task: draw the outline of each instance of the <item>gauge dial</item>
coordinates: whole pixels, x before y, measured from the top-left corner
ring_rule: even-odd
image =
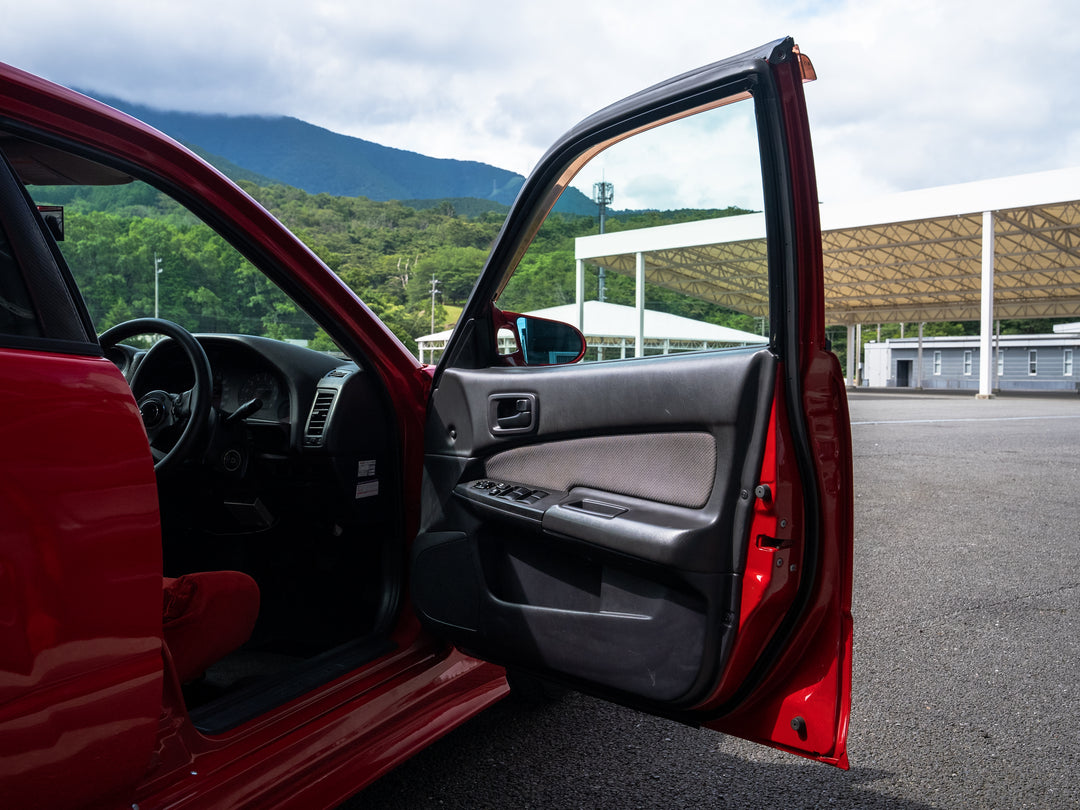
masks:
[[[280,396],[280,387],[278,381],[274,375],[267,370],[250,374],[239,387],[239,405],[257,397],[262,401],[264,409],[276,414],[276,404]]]

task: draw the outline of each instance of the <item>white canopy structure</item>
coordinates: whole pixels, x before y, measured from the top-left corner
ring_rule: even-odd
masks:
[[[855,327],[864,323],[916,322],[978,319],[982,321],[980,396],[990,395],[992,322],[996,318],[1046,318],[1080,314],[1080,168],[1075,168],[909,192],[871,200],[821,206],[827,321],[849,326],[849,345],[856,345]],[[767,308],[764,217],[760,213],[742,216],[583,237],[576,240],[579,303],[582,298],[584,262],[637,277],[639,304],[646,281],[760,317]],[[854,376],[854,356],[849,356],[849,378]]]
[[[768,338],[742,331],[657,311],[644,310],[641,317],[634,307],[589,300],[580,308],[576,303],[533,311],[527,314],[576,326],[585,334],[588,346],[597,349],[598,359],[629,356],[646,353],[665,354],[676,351],[697,350],[768,343]],[[442,351],[453,330],[447,330],[418,338],[418,356],[421,362],[432,362],[435,352]],[[638,335],[643,327],[643,352],[636,352]],[[583,312],[583,321],[578,320]]]

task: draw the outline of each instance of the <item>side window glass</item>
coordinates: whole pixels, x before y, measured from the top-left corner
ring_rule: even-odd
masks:
[[[36,203],[65,206],[65,237],[59,246],[98,333],[132,318],[156,317],[174,321],[192,332],[246,334],[284,340],[331,351],[335,348],[324,332],[258,269],[214,231],[175,200],[140,181],[114,186],[29,186],[29,191]]]
[[[41,330],[21,269],[16,261],[6,234],[0,228],[0,334],[13,335],[23,337],[37,337],[41,335]]]
[[[530,313],[579,326],[587,339],[586,362],[769,343],[769,294],[762,181],[753,102],[746,100],[666,123],[624,139],[593,157],[579,172],[548,217],[495,304],[503,311]]]

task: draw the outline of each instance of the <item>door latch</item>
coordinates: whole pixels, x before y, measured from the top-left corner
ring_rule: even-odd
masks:
[[[537,414],[537,403],[535,394],[527,393],[517,393],[513,394],[500,394],[489,396],[489,426],[493,435],[500,435],[529,432],[535,429]]]

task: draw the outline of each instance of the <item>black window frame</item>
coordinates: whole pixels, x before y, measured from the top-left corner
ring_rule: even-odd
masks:
[[[0,332],[1,347],[101,356],[101,351],[88,312],[56,243],[29,194],[5,156],[0,151],[0,224],[10,248],[15,267],[26,290],[39,328],[38,335],[15,334]]]

